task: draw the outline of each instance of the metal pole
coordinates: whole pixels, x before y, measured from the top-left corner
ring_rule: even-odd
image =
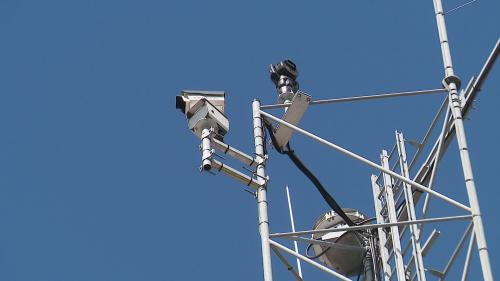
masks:
[[[435,176],[440,159],[442,153],[441,152],[445,137],[445,133],[447,125],[449,115],[449,111],[447,108],[443,123],[441,131],[437,148],[436,156],[430,177],[430,178],[429,182],[427,186],[432,189],[434,182]],[[428,194],[427,193],[424,200],[424,204],[422,210],[423,214],[423,218],[427,218],[427,212],[430,198]]]
[[[290,218],[291,224],[292,232],[295,232],[295,228],[294,221],[293,212],[291,204],[291,200],[288,186],[285,187],[287,196],[289,211]],[[298,273],[301,278],[303,277],[302,274],[300,259],[296,257]],[[294,241],[294,247],[295,251],[298,255],[299,252],[298,249],[298,245],[297,241]]]
[[[247,165],[251,166],[255,166],[258,164],[257,163],[254,158],[223,142],[212,137],[212,141],[213,147],[221,151],[225,154],[231,156]]]
[[[473,102],[480,90],[482,85],[488,76],[500,52],[500,41],[499,39],[486,61],[477,78],[470,83],[465,90],[463,96],[465,99],[462,104],[462,116],[466,116],[470,111]],[[417,173],[414,178],[414,181],[424,184],[428,181],[432,170],[428,168],[433,166],[435,162],[437,149],[439,142],[439,138],[433,146],[426,159],[421,165]],[[446,129],[445,138],[442,145],[442,155],[446,152],[450,143],[456,132],[452,116],[451,121],[447,122]],[[405,209],[403,212],[399,214],[399,219],[405,219],[407,216]],[[420,198],[421,192],[416,192],[414,195],[416,203]]]
[[[270,234],[270,238],[281,237],[294,236],[316,234],[323,234],[337,232],[344,232],[361,230],[365,230],[379,228],[385,228],[395,226],[401,226],[413,224],[429,223],[433,223],[449,221],[464,220],[472,219],[472,215],[460,215],[462,216],[440,217],[436,218],[422,219],[410,221],[399,221],[392,223],[388,223],[374,224],[354,226],[348,227],[336,228],[313,230],[301,231],[282,233],[276,233]]]
[[[444,269],[440,278],[440,280],[444,280],[456,259],[458,255],[459,251],[460,252],[467,237],[471,231],[472,226],[471,223],[470,223],[463,234],[459,242],[453,252],[447,264]]]
[[[259,219],[259,231],[261,238],[262,257],[264,276],[264,281],[272,281],[272,271],[269,238],[269,223],[267,209],[267,187],[266,182],[264,146],[265,145],[264,134],[264,129],[262,123],[262,118],[260,112],[260,101],[254,100],[252,104],[253,114],[253,120],[254,138],[256,159],[258,163],[257,165],[256,172],[260,185],[257,189],[257,199]]]
[[[465,182],[470,204],[477,244],[484,280],[489,281],[493,280],[488,251],[481,215],[472,169],[465,133],[462,116],[461,103],[457,91],[459,80],[454,74],[449,45],[447,35],[444,14],[441,0],[433,0],[440,42],[445,72],[445,77],[444,81],[448,84],[450,108],[453,116],[462,165]]]
[[[202,164],[201,166],[203,170],[210,170],[212,166],[212,162],[211,161],[212,157],[211,142],[211,129],[206,128],[202,130],[201,140],[202,138],[202,144],[201,148],[202,152]]]
[[[425,257],[429,251],[436,241],[440,234],[440,232],[435,229],[434,229],[430,235],[422,248],[422,257]],[[407,271],[412,271],[413,269],[414,263],[414,259],[412,255],[408,263]]]
[[[428,252],[431,248],[439,236],[440,234],[440,232],[435,229],[434,229],[429,236],[427,240],[422,248],[422,256],[426,256]]]
[[[295,241],[307,242],[307,243],[320,245],[325,247],[329,247],[333,250],[346,250],[354,252],[356,251],[360,253],[361,254],[365,251],[365,247],[348,245],[334,242],[331,242],[315,239],[306,238],[298,236],[288,236],[282,238],[287,239]]]
[[[274,247],[270,247],[279,259],[285,266],[290,273],[294,276],[295,280],[299,281],[303,281],[302,277],[297,273],[293,267],[279,251],[279,250]]]
[[[350,281],[352,280],[348,278],[339,273],[336,272],[300,254],[298,254],[284,246],[272,240],[269,240],[269,243],[279,249],[291,255],[301,259],[305,262],[310,264],[315,267],[319,269],[336,277],[341,280],[346,281]]]
[[[486,61],[477,78],[472,81],[467,87],[464,94],[465,100],[463,103],[462,112],[462,116],[466,116],[469,112],[472,106],[473,101],[479,92],[482,85],[488,76],[500,52],[500,39],[499,39]],[[437,147],[440,140],[437,140],[424,163],[423,162],[414,178],[415,181],[423,183],[427,181],[431,171],[428,167],[431,167],[435,161]],[[442,149],[442,154],[446,151],[451,140],[455,133],[455,127],[453,122],[447,122],[445,137]],[[417,201],[420,193],[415,193],[416,199]]]
[[[222,172],[236,180],[237,180],[246,185],[254,188],[258,188],[261,183],[257,180],[245,174],[244,174],[237,170],[214,159],[212,161],[213,168],[220,172]]]
[[[482,85],[488,76],[496,61],[500,52],[500,39],[498,39],[494,47],[477,77],[470,86],[466,89],[464,94],[466,101],[470,99],[470,100],[474,100],[478,93],[481,89]],[[465,106],[465,111],[464,116],[467,115],[467,110],[471,103],[466,102],[464,108]]]
[[[466,257],[464,265],[463,270],[461,281],[466,281],[466,280],[468,276],[469,267],[471,259],[471,257],[474,246],[475,235],[472,231],[469,243]]]
[[[385,281],[390,281],[391,273],[391,268],[389,264],[389,254],[388,250],[386,246],[387,242],[387,233],[381,228],[377,229],[379,248],[379,253],[381,260],[382,267],[383,273],[383,277]],[[373,194],[377,223],[383,223],[385,222],[384,218],[381,213],[382,211],[382,203],[379,197],[381,192],[381,188],[379,186],[376,182],[378,177],[372,174],[371,178]]]
[[[422,281],[426,281],[425,270],[422,257],[422,251],[420,243],[420,231],[417,224],[413,225],[410,225],[409,229],[410,229],[411,240],[413,248],[413,254],[415,265],[417,280]],[[402,133],[396,132],[397,145],[398,149],[400,166],[402,175],[409,178],[409,170],[408,168],[406,151],[404,143],[404,138]],[[412,192],[411,186],[410,186],[403,182],[403,190],[405,195],[406,205],[409,220],[416,220],[416,216]]]
[[[398,226],[391,226],[390,231],[390,235],[392,242],[392,249],[395,260],[395,268],[397,276],[397,280],[405,281],[404,259],[401,251],[401,247],[400,234]],[[393,187],[393,183],[392,179],[389,175],[384,173],[383,176],[384,185],[384,189],[386,197],[386,202],[388,217],[390,223],[397,223],[397,217],[396,208],[394,200]],[[380,154],[382,164],[384,168],[389,168],[389,160],[388,156],[387,151],[383,150],[381,156]]]
[[[413,96],[427,94],[432,94],[446,92],[446,89],[441,88],[439,89],[435,89],[414,91],[406,92],[390,93],[371,95],[359,96],[347,97],[331,99],[315,100],[310,102],[310,106],[311,105],[338,103],[369,100],[378,99],[398,97]],[[286,102],[279,104],[268,105],[264,105],[260,108],[264,109],[283,108],[288,108],[292,103],[284,101]]]
[[[445,98],[442,103],[440,107],[436,113],[430,125],[421,141],[419,141],[419,145],[415,154],[410,162],[409,166],[410,170],[411,170],[418,159],[429,139],[432,134],[433,129],[434,129],[441,114],[445,109],[448,111],[448,106],[447,98]],[[446,126],[447,119],[445,117],[445,124],[442,126]]]
[[[371,161],[364,158],[359,155],[330,142],[307,131],[287,122],[280,119],[272,115],[261,110],[261,114],[269,118],[278,123],[288,127],[315,140],[336,150],[350,157],[368,165],[383,172],[388,174],[422,191],[426,192],[439,198],[457,207],[470,212],[471,210],[470,208],[442,194],[428,188],[416,182],[402,176],[394,172],[388,168],[385,168]]]
[[[341,98],[318,100],[312,101],[309,103],[313,105],[317,104],[336,103],[356,101],[377,99],[397,97],[412,96],[426,94],[432,94],[445,92],[445,89],[439,89],[423,90],[407,92],[391,93],[383,94],[368,96],[358,96]]]

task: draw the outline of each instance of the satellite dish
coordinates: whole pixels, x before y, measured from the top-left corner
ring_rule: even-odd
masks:
[[[313,243],[312,247],[316,255],[325,265],[346,276],[357,276],[362,269],[362,265],[365,251],[365,246],[368,242],[366,237],[361,232],[345,231],[339,231],[323,234],[313,234],[312,239],[335,243],[331,245],[323,244],[325,243],[317,244]],[[348,226],[344,220],[334,211],[329,211],[317,219],[313,227],[314,230],[338,228],[344,228]],[[348,208],[343,208],[344,212],[353,222],[358,223],[365,220],[365,216],[356,210]]]

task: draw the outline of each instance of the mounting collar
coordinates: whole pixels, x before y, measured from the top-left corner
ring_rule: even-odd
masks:
[[[456,88],[456,90],[460,89],[461,85],[461,80],[458,76],[452,75],[445,77],[442,82],[443,86],[448,90],[450,90],[449,87],[450,84],[453,83],[455,84]]]

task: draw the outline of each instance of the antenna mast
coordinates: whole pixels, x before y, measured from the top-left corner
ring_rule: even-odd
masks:
[[[460,155],[467,193],[469,200],[471,211],[473,224],[473,228],[477,243],[484,281],[488,281],[493,280],[484,230],[480,211],[469,153],[463,120],[461,100],[458,95],[458,88],[460,88],[460,79],[454,73],[445,20],[443,8],[441,0],[433,0],[443,60],[445,75],[443,82],[448,91],[448,97],[449,107],[452,113],[456,132]]]
[[[303,280],[299,259],[340,280],[349,281],[351,277],[363,277],[365,281],[425,281],[432,275],[443,281],[447,277],[464,245],[468,242],[461,274],[462,281],[467,279],[476,242],[483,280],[493,281],[488,251],[472,169],[463,121],[500,52],[500,39],[496,44],[477,78],[472,78],[467,87],[459,92],[461,81],[454,73],[442,4],[441,0],[433,0],[444,69],[443,88],[317,100],[299,90],[297,66],[291,61],[286,60],[270,65],[271,79],[277,88],[278,104],[262,105],[257,99],[252,102],[253,131],[255,150],[252,157],[223,142],[229,128],[229,121],[224,114],[224,92],[202,91],[182,91],[182,95],[176,98],[176,105],[185,115],[188,120],[188,126],[201,141],[201,171],[215,170],[225,174],[253,189],[258,209],[258,223],[261,242],[263,273],[264,281],[272,281],[271,249],[296,280]],[[409,162],[403,132],[395,131],[395,143],[390,150],[382,150],[378,164],[333,142],[297,126],[309,106],[353,102],[366,102],[377,99],[400,98],[419,95],[439,95],[444,93],[443,101],[422,140],[416,144],[417,149]],[[293,232],[270,233],[269,226],[267,192],[269,179],[266,173],[266,165],[269,157],[266,147],[267,135],[278,153],[289,155],[293,163],[310,179],[332,210],[319,217],[312,230],[295,231],[288,187],[286,189]],[[368,219],[356,209],[342,208],[321,184],[290,147],[289,140],[294,132],[301,134],[346,156],[379,171],[371,176],[371,194],[374,201],[375,218]],[[438,191],[434,185],[438,164],[455,135],[457,139],[469,206]],[[437,270],[426,266],[427,256],[441,234],[437,229],[424,233],[423,229],[427,224],[450,223],[457,221],[469,222],[443,270]],[[429,217],[429,199],[435,197],[465,213],[464,215]],[[253,169],[252,174],[248,175],[214,159],[215,148]],[[440,133],[427,156],[412,179],[410,173],[440,120],[442,124]],[[264,110],[284,107],[285,113],[280,119]],[[284,254],[288,254],[297,259],[298,272],[286,258]],[[294,242],[295,250],[290,249],[277,241],[281,239]],[[301,255],[297,247],[297,242],[309,244]],[[424,194],[423,210],[417,211],[416,205]],[[315,256],[308,255],[309,249],[314,249]]]

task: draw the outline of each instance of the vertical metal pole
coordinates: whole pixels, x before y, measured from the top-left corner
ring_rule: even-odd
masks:
[[[260,112],[260,101],[254,100],[252,104],[255,151],[257,163],[256,173],[259,182],[259,186],[257,190],[257,199],[259,219],[259,231],[261,238],[262,257],[264,276],[264,281],[272,281],[272,272],[269,237],[269,223],[267,209],[267,191],[265,167],[264,142],[264,129]]]
[[[381,260],[384,279],[386,281],[390,281],[391,277],[391,269],[389,263],[389,253],[387,247],[387,238],[385,230],[382,228],[377,228],[379,247],[379,253]],[[373,175],[372,174],[371,179],[376,215],[377,223],[381,224],[385,222],[384,218],[381,213],[382,211],[382,204],[380,199],[381,193],[381,189],[377,183],[377,176]]]
[[[292,232],[295,232],[295,228],[294,221],[293,212],[292,208],[290,195],[288,186],[285,187],[287,196],[289,211],[290,218],[291,224]],[[303,278],[302,273],[300,259],[296,257],[298,273],[301,278]],[[296,240],[294,240],[294,249],[297,254],[299,254],[298,248],[298,244]]]
[[[420,237],[420,232],[417,224],[409,225],[410,232],[413,251],[417,280],[422,281],[426,281],[425,270],[422,257],[422,251],[419,239]],[[409,170],[406,157],[406,153],[403,134],[399,132],[396,132],[397,147],[398,149],[400,167],[402,175],[409,178]],[[416,220],[416,216],[411,186],[403,182],[403,189],[405,197],[408,216],[408,220],[411,221]]]
[[[441,0],[433,0],[435,11],[438,30],[445,72],[445,81],[448,85],[450,107],[454,120],[457,138],[465,181],[468,196],[473,217],[473,223],[484,280],[489,281],[493,280],[488,251],[481,215],[471,164],[465,133],[461,108],[461,104],[457,91],[459,79],[454,75],[447,35],[443,9]]]
[[[406,281],[405,274],[404,262],[401,249],[401,244],[399,230],[398,226],[390,226],[391,238],[393,246],[392,251],[394,252],[396,272],[398,281]],[[386,193],[386,201],[389,220],[390,224],[391,223],[397,222],[397,216],[395,204],[394,199],[392,179],[389,174],[383,173],[384,189]],[[383,150],[381,156],[382,166],[387,169],[390,169],[389,164],[387,151]]]
[[[210,170],[212,165],[211,160],[212,156],[211,143],[210,134],[211,136],[211,130],[207,128],[202,130],[202,134],[201,136],[202,140],[202,144],[201,148],[202,152],[202,164],[201,168],[204,170]]]

